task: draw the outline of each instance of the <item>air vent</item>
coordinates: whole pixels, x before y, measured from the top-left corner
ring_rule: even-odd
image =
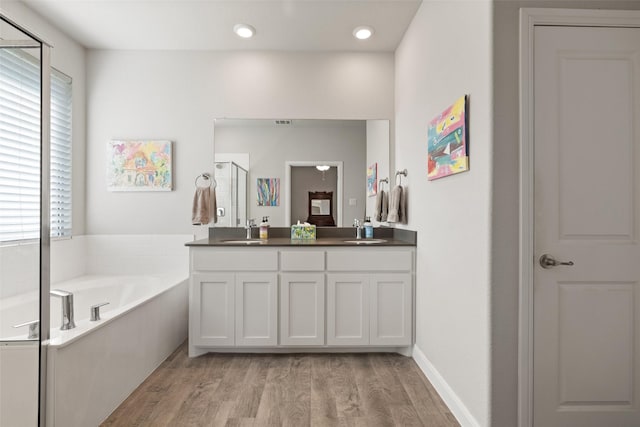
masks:
[[[291,120],[275,120],[275,124],[278,125],[291,125]]]

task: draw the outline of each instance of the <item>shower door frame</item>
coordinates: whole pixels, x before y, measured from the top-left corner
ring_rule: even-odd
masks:
[[[40,256],[39,260],[40,264],[39,284],[40,291],[39,308],[40,332],[39,336],[38,423],[40,427],[46,427],[47,363],[47,349],[50,336],[50,212],[50,112],[51,84],[50,77],[51,73],[50,58],[52,45],[37,35],[17,23],[0,10],[0,19],[32,39],[34,41],[22,40],[0,40],[0,48],[31,48],[40,50]]]

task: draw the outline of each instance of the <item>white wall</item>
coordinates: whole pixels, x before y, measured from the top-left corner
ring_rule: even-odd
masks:
[[[595,9],[640,9],[640,1],[595,1],[583,0],[555,1],[537,0],[533,1],[495,0],[493,14],[493,82],[493,133],[494,155],[492,218],[492,288],[491,292],[492,346],[491,402],[492,426],[516,426],[517,412],[518,303],[518,267],[519,245],[518,235],[519,213],[519,147],[519,92],[518,81],[519,59],[519,8],[526,7],[584,8]]]
[[[395,98],[396,122],[395,169],[408,169],[407,179],[409,221],[407,228],[418,231],[416,296],[417,334],[415,357],[419,363],[432,369],[431,378],[447,402],[458,407],[452,408],[464,425],[490,426],[490,267],[491,258],[492,90],[491,1],[444,1],[424,0],[396,53],[396,91]],[[426,178],[427,149],[426,130],[430,120],[463,94],[469,94],[469,141],[470,171],[430,182]]]
[[[360,119],[393,117],[394,67],[393,55],[389,53],[303,53],[257,52],[90,51],[87,59],[88,92],[87,186],[92,190],[87,193],[87,231],[91,234],[126,233],[188,233],[193,232],[190,219],[195,176],[204,171],[212,172],[213,119],[223,117],[246,118],[327,118]],[[106,144],[112,138],[166,138],[174,141],[174,191],[169,193],[107,193],[105,184]]]
[[[242,120],[237,125],[227,124],[215,128],[215,154],[241,152],[250,153],[250,165],[248,171],[248,218],[253,218],[258,221],[264,216],[270,216],[269,222],[273,226],[285,226],[285,161],[343,161],[343,210],[344,224],[351,224],[353,218],[363,218],[365,209],[366,143],[366,128],[365,121],[306,121],[298,125],[294,120],[292,125],[275,125],[271,123],[246,125]],[[256,203],[257,178],[280,178],[280,207],[260,207]],[[348,206],[349,198],[356,198],[356,206]],[[305,193],[304,199],[305,207],[307,198]],[[292,217],[293,222],[298,218]]]

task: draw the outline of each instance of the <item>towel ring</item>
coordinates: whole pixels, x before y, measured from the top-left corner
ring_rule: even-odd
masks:
[[[396,183],[398,182],[397,179],[400,174],[400,186],[402,182],[402,176],[408,177],[407,176],[408,173],[406,168],[404,169],[395,173]]]
[[[217,184],[215,180],[216,179],[212,179],[210,174],[208,173],[203,173],[199,175],[198,175],[195,180],[195,184],[196,188],[200,187],[199,184],[199,180],[201,179],[204,181],[208,181],[206,187],[209,187],[216,188]]]
[[[383,187],[382,186],[382,182],[383,183],[389,184],[389,181],[388,176],[387,178],[381,179],[379,180],[378,185],[379,183],[379,188]]]

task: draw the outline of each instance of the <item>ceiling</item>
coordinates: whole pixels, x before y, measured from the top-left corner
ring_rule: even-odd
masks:
[[[420,5],[421,0],[227,0],[21,0],[27,5],[87,48],[101,49],[156,50],[268,50],[303,51],[394,51]],[[256,28],[256,35],[251,39],[240,39],[231,31],[236,23],[247,23]],[[376,30],[369,40],[357,40],[352,36],[353,29],[360,25],[370,25]]]

